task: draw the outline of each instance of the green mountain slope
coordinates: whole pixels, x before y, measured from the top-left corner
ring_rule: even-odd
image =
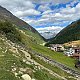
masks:
[[[79,20],[77,21],[76,21],[72,23],[61,31],[53,38],[52,39],[48,44],[51,43],[56,43],[54,44],[60,43],[61,44],[71,41],[80,40],[80,20]]]
[[[31,36],[24,34],[26,33],[21,30],[15,27],[17,26],[13,25],[9,22],[5,22],[1,21],[0,24],[0,80],[27,80],[22,78],[24,77],[21,77],[26,74],[29,76],[31,77],[29,78],[40,80],[62,80],[58,78],[57,78],[54,76],[53,76],[46,71],[46,70],[42,68],[38,68],[40,67],[38,63],[37,63],[32,59],[30,54],[28,52],[28,48],[31,48],[31,44],[32,45],[36,44],[37,45],[36,41],[34,41],[34,40]]]
[[[21,27],[19,29],[18,25],[14,25],[14,23],[11,23],[11,22],[7,20],[7,21],[3,19],[1,19],[0,24],[0,80],[25,80],[21,78],[24,74],[28,74],[33,80],[35,79],[36,80],[62,80],[62,78],[52,75],[52,72],[51,73],[45,68],[47,68],[52,71],[59,75],[62,77],[67,78],[69,78],[69,80],[75,80],[74,78],[70,78],[68,77],[73,75],[71,75],[59,68],[48,64],[48,61],[47,63],[41,60],[37,57],[34,55],[36,54],[32,55],[32,53],[37,53],[42,54],[52,59],[68,66],[75,69],[74,64],[74,59],[72,59],[63,55],[61,52],[61,54],[56,52],[54,52],[49,49],[45,47],[40,45],[40,43],[44,42],[41,38],[37,38],[39,37],[39,35],[32,32],[31,30],[25,29]]]
[[[28,33],[26,34],[32,35],[30,36],[34,37],[35,40],[39,43],[43,43],[45,39],[37,32],[39,31],[37,31],[32,27],[28,24],[22,20],[13,15],[13,14],[6,9],[0,6],[0,20],[3,21],[1,20],[5,21],[6,20],[14,24],[19,28],[22,29]]]
[[[13,21],[13,19],[10,21],[9,22],[9,18],[6,18],[4,14],[4,18],[2,13],[2,16],[0,12],[0,80],[26,80],[21,77],[26,74],[29,76],[30,76],[30,78],[37,80],[62,80],[58,78],[54,76],[53,76],[47,71],[43,68],[38,68],[40,67],[42,67],[38,65],[40,64],[35,61],[34,60],[31,56],[30,53],[27,52],[31,49],[32,49],[33,46],[39,47],[36,45],[39,45],[43,43],[44,42],[43,39],[36,30],[29,26],[31,29],[28,29],[26,25],[25,27],[27,28],[25,28],[21,26],[16,25],[16,22],[15,24],[12,22],[11,21]],[[34,30],[31,30],[32,28]]]

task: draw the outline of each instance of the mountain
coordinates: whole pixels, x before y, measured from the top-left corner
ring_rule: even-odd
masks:
[[[67,43],[64,43],[64,46],[70,47],[75,46],[80,46],[80,40],[76,40],[78,41],[71,41]]]
[[[49,39],[56,36],[56,33],[55,32],[51,32],[47,31],[49,32],[44,32],[40,33],[45,39]]]
[[[22,26],[18,26],[19,22],[18,24],[16,24],[17,22],[14,23],[14,19],[9,20],[9,12],[11,17],[11,13],[9,11],[5,12],[4,13],[5,9],[4,8],[0,8],[2,9],[1,13],[2,12],[8,16],[6,17],[5,15],[1,14],[0,15],[0,80],[57,80],[70,79],[74,80],[76,78],[73,75],[68,73],[64,70],[58,66],[55,65],[56,63],[61,65],[63,64],[75,69],[74,64],[74,60],[71,58],[64,56],[64,55],[57,52],[54,52],[42,45],[45,43],[39,35],[35,29],[28,25],[31,29],[27,28],[27,23],[24,22],[16,17],[19,20],[26,24],[25,27],[25,28]],[[49,64],[49,60],[51,61]],[[71,76],[70,78],[68,77]]]
[[[71,79],[74,80],[74,76],[72,79],[72,75],[64,71],[58,67],[49,63],[48,60],[48,55],[51,59],[50,58],[50,62],[52,58],[56,60],[66,64],[66,65],[72,66],[72,68],[74,68],[73,65],[73,61],[74,63],[73,59],[67,57],[59,53],[51,51],[51,50],[47,48],[36,43],[36,41],[31,35],[27,35],[24,31],[25,30],[18,29],[16,25],[14,25],[11,23],[7,21],[0,21],[0,80],[63,80],[66,76],[66,78],[70,79],[69,76],[71,76]],[[68,63],[65,62],[69,61]],[[69,64],[70,61],[70,65]],[[62,73],[64,74],[61,74]],[[58,76],[59,75],[61,76]]]
[[[52,43],[57,44],[61,44],[71,41],[80,40],[80,20],[79,20],[72,22],[72,23],[58,33],[55,37],[51,39],[49,43],[45,44],[47,45]]]
[[[19,28],[24,30],[25,32],[26,30],[26,33],[32,36],[37,40],[35,41],[38,41],[42,43],[44,41],[42,40],[46,40],[37,32],[39,31],[37,31],[32,27],[28,24],[22,20],[18,18],[15,16],[5,8],[4,8],[0,6],[0,18],[1,22],[3,20],[11,21],[10,22],[14,24]]]
[[[34,56],[34,55],[30,53],[34,53],[33,49],[32,51],[32,46],[34,49],[33,44],[34,46],[39,45],[35,43],[37,42],[29,35],[25,34],[25,32],[21,31],[23,30],[18,29],[16,25],[14,25],[11,23],[7,21],[0,21],[0,80],[45,80],[43,79],[48,80],[59,80],[61,79],[54,77],[56,76],[53,76],[50,74],[45,70],[44,71],[44,67],[40,66],[40,64],[36,62],[32,56]]]
[[[0,80],[45,80],[43,79],[48,80],[60,80],[60,79],[54,76],[53,76],[47,72],[44,68],[45,67],[40,66],[40,64],[34,60],[35,59],[31,56],[35,56],[31,53],[35,53],[39,51],[36,51],[36,49],[38,50],[44,46],[40,46],[40,44],[44,42],[43,37],[41,37],[39,33],[33,28],[29,25],[23,21],[16,17],[4,8],[0,7]]]
[[[27,29],[31,30],[33,32],[37,31],[34,29],[28,24],[15,16],[7,10],[4,8],[0,6],[0,19],[3,20],[4,20],[4,19],[9,21],[15,24],[20,27],[25,27]]]

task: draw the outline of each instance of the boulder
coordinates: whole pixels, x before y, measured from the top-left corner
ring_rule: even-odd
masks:
[[[22,74],[22,78],[25,80],[31,80],[31,78],[28,74],[24,74],[23,76]]]

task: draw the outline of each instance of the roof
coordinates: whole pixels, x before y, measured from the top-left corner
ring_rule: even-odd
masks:
[[[80,51],[80,47],[73,47],[73,49],[79,49]]]
[[[80,55],[80,54],[76,53],[72,55],[75,57],[79,57]]]
[[[60,44],[49,44],[53,47],[62,47],[64,45]]]

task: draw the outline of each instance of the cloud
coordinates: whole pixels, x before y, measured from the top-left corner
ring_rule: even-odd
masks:
[[[48,39],[53,37],[63,29],[63,27],[57,26],[52,26],[50,27],[39,28],[35,28],[37,29],[40,34],[41,32],[41,35],[47,39]]]
[[[29,21],[29,19],[25,21],[27,22],[31,25],[34,26],[32,25],[37,26],[43,26],[43,25],[47,26],[47,23],[52,23],[52,24],[56,26],[54,27],[58,26],[61,26],[62,24],[66,24],[62,26],[66,26],[72,22],[80,18],[80,3],[79,3],[74,7],[65,6],[67,7],[65,8],[60,8],[58,12],[54,12],[54,10],[47,10],[43,12],[41,17],[37,20],[33,19],[32,20],[30,19]],[[67,23],[68,23],[68,24],[67,25]],[[48,28],[47,27],[47,29],[48,29]],[[52,28],[52,30],[53,30],[53,29]],[[40,31],[40,30],[39,29],[39,31]]]
[[[50,27],[38,28],[36,28],[40,33],[47,32],[49,31],[57,33],[61,30],[63,29],[63,27],[57,26],[52,26]]]
[[[43,12],[42,15],[48,14],[54,12],[51,10],[47,10]]]
[[[15,15],[18,17],[22,17],[26,16],[30,14],[30,15],[34,14],[32,15],[36,15],[40,13],[40,12],[35,10],[35,3],[34,5],[31,1],[27,0],[22,0],[24,1],[20,0],[0,0],[1,7],[2,6],[6,8],[10,11]],[[31,14],[31,13],[32,13],[33,14]]]
[[[29,16],[40,15],[41,12],[38,11],[33,9],[29,9],[29,10],[22,11],[18,11],[14,13],[17,17],[22,17]]]
[[[15,13],[17,11],[23,11],[31,9],[34,9],[36,5],[33,3],[40,4],[41,4],[39,8],[40,12],[42,10],[49,10],[49,3],[53,3],[55,4],[53,5],[62,3],[66,3],[72,0],[41,0],[42,1],[36,0],[22,0],[24,1],[20,0],[0,0],[0,5],[1,5],[6,8],[13,13]],[[74,1],[76,0],[73,0]]]
[[[65,6],[67,7],[71,7],[76,6],[74,5],[80,1],[78,0],[74,0],[69,4]]]
[[[63,29],[63,27],[57,26],[49,26],[51,27],[47,26],[49,27],[45,27],[35,28],[40,32],[53,31],[57,33],[62,29]],[[32,19],[31,21],[31,19],[27,19],[26,22],[27,22],[31,25],[35,25],[34,24],[37,26],[41,26],[45,24],[44,23],[48,22],[50,20],[44,19],[36,20]],[[60,24],[60,23],[59,22],[59,24]]]
[[[67,21],[71,21],[71,22],[76,20],[80,18],[80,3],[79,3],[75,6],[77,7],[68,7],[59,9],[59,11],[55,13],[54,13],[52,9],[52,11],[50,10],[44,12],[42,16],[43,19],[49,19],[50,22],[59,22],[63,21],[61,22]],[[52,12],[53,12],[53,13],[52,14]]]
[[[16,9],[18,10],[31,9],[35,7],[35,6],[32,2],[27,0],[28,1],[24,0],[23,1],[21,0],[0,0],[0,4],[8,9],[10,9],[12,11]]]
[[[66,3],[70,1],[73,1],[71,0],[39,0],[41,1],[37,0],[30,0],[36,3],[43,3],[41,4],[48,3],[54,3],[55,4]],[[76,0],[72,0],[74,1]]]
[[[24,1],[20,0],[0,0],[0,4],[5,7],[15,15],[18,17],[24,17],[28,16],[41,15],[40,11],[44,11],[42,14],[42,20],[44,18],[48,18],[43,20],[45,21],[46,20],[54,21],[55,20],[55,22],[57,17],[58,17],[63,19],[64,16],[65,19],[68,18],[68,14],[75,13],[75,9],[73,8],[62,8],[64,9],[60,10],[60,14],[59,12],[54,14],[55,13],[51,14],[52,13],[50,12],[55,12],[55,10],[51,10],[50,8],[50,4],[49,3],[57,4],[70,2],[71,0],[40,0],[42,1],[36,0],[22,0]],[[37,11],[35,8],[37,6],[33,3],[36,3],[41,4],[38,9]],[[72,5],[73,4],[75,3],[75,0],[73,0],[73,1]],[[54,19],[54,20],[52,19],[53,17]],[[79,12],[79,7],[78,10]],[[49,12],[50,14],[48,14]],[[73,16],[72,14],[71,16]],[[63,17],[61,17],[62,15]]]
[[[47,10],[43,12],[41,17],[37,20],[32,19],[34,20],[30,20],[29,24],[37,26],[41,26],[46,24],[49,23],[53,23],[53,26],[55,23],[58,27],[59,26],[62,24],[71,23],[72,22],[79,19],[80,17],[80,3],[78,3],[75,7],[71,7],[67,6],[66,8],[60,8],[59,11],[55,12],[53,11],[55,10]],[[27,23],[27,20],[26,21]],[[69,24],[67,24],[67,25],[68,25]],[[66,25],[65,24],[65,26],[66,26]]]
[[[43,4],[41,5],[40,5],[38,9],[39,11],[43,11],[50,10],[49,4]]]
[[[43,26],[47,24],[49,20],[48,18],[45,19],[41,18],[37,20],[33,19],[25,19],[25,22],[29,23],[29,24],[35,28],[37,27],[35,26]]]
[[[0,0],[0,4],[5,7],[9,10],[15,15],[20,18],[23,18],[29,16],[33,16],[42,15],[40,18],[36,20],[37,19],[30,19],[28,18],[24,20],[30,24],[30,25],[35,26],[42,26],[47,24],[48,23],[52,23],[56,24],[62,22],[63,24],[65,20],[65,22],[69,21],[68,22],[70,21],[71,22],[80,18],[80,3],[77,3],[79,4],[75,6],[77,7],[70,7],[68,3],[68,7],[66,4],[66,8],[55,9],[53,10],[50,9],[50,4],[48,3],[52,3],[53,5],[55,4],[66,3],[72,1],[70,5],[74,5],[75,2],[76,4],[75,0],[71,1],[73,0],[40,0],[42,1],[36,0],[22,0],[24,1],[20,0],[9,0],[11,1],[7,0]],[[40,5],[38,8],[38,10],[35,9],[36,5],[37,4],[41,4]],[[43,13],[39,12],[42,11],[43,11]],[[36,4],[34,4],[35,2]]]
[[[6,8],[13,13],[13,14],[22,19],[28,23],[39,31],[40,32],[50,31],[51,33],[51,34],[55,32],[58,33],[63,27],[63,26],[65,27],[66,26],[73,21],[74,21],[80,18],[80,1],[78,0],[0,0],[0,5]],[[45,28],[35,28],[37,27],[41,26],[43,27],[44,26]],[[55,8],[55,5],[59,6],[59,8]],[[76,5],[74,4],[77,3]],[[48,27],[51,26],[53,27]],[[65,4],[65,8],[64,6]],[[59,5],[60,4],[62,5]]]

